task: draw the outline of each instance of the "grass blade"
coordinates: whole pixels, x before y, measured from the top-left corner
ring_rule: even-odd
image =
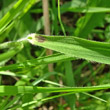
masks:
[[[90,8],[86,7],[80,8],[76,8],[72,7],[74,8],[70,7],[66,8],[65,6],[65,10],[63,7],[62,11],[63,13],[66,12],[75,12],[88,13],[103,13],[110,12],[110,8],[98,7],[88,7]]]
[[[19,0],[5,15],[0,21],[0,34],[5,31],[6,27],[6,25],[7,27],[9,23],[10,23],[17,18],[18,19],[17,17],[20,17],[21,18],[32,6],[35,2],[35,0]]]
[[[11,58],[17,53],[21,50],[22,50],[23,46],[22,42],[21,44],[20,42],[19,45],[18,45],[14,48],[10,49],[6,52],[0,55],[0,62],[5,61],[3,60],[7,60]]]
[[[66,81],[66,85],[70,87],[74,87],[75,85],[74,75],[72,69],[72,63],[70,61],[66,61],[65,64],[65,75]],[[71,110],[75,110],[75,102],[76,100],[75,95],[71,94],[73,95],[69,95],[65,97],[67,101],[71,108]]]
[[[109,43],[101,42],[92,41],[79,38],[71,36],[66,37],[62,36],[50,36],[40,35],[32,34],[28,36],[28,39],[30,43],[36,45],[47,48],[60,52],[72,57],[75,57],[88,60],[91,61],[107,64],[110,64],[110,45]]]
[[[60,88],[62,87],[42,87],[28,86],[0,86],[0,95],[12,95],[21,94],[34,93],[32,94],[37,93],[50,93],[65,92],[76,92],[74,93],[83,92],[88,92],[100,90],[105,90],[110,89],[110,85],[108,84],[104,85],[97,86],[85,87],[66,87]]]
[[[55,54],[53,55],[44,57],[38,58],[31,60],[26,61],[26,62],[14,64],[7,66],[2,66],[1,65],[0,70],[13,70],[22,68],[26,68],[26,67],[30,66],[30,67],[39,65],[53,63],[59,61],[73,60],[74,60],[76,59],[69,56],[62,54]]]

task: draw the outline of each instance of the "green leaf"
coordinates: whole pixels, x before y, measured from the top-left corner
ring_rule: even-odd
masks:
[[[77,8],[82,8],[86,6],[86,2],[83,0],[72,0],[69,2],[67,2],[61,6],[61,12],[62,14],[68,11],[69,11],[70,7],[71,9],[74,8],[72,9]]]
[[[71,61],[66,61],[65,64],[65,73],[66,85],[70,87],[74,87],[75,85],[74,74],[72,69],[72,65]],[[72,110],[76,109],[75,108],[75,102],[76,98],[75,95],[71,94],[73,95],[69,95],[65,97],[68,104],[70,105],[71,109]]]
[[[42,87],[28,86],[0,86],[0,95],[13,95],[20,94],[35,93],[49,93],[64,92],[72,92],[76,93],[81,92],[87,92],[99,90],[105,90],[110,88],[110,85],[108,84],[106,85],[95,86],[87,87],[62,87],[64,88],[58,87]]]
[[[30,9],[33,4],[34,2],[35,4],[35,0],[20,0],[9,10],[11,11],[8,11],[5,15],[0,21],[0,34],[4,32],[4,29],[7,27],[5,26],[9,26],[7,25],[13,21],[11,20],[13,20],[17,19],[21,17]]]
[[[70,7],[65,9],[66,11],[67,12],[75,12],[88,13],[99,13],[110,12],[110,8],[98,7],[89,7],[77,8],[73,8]],[[64,10],[63,9],[63,11],[64,11]]]
[[[0,70],[13,70],[23,68],[29,67],[30,65],[30,67],[39,65],[52,63],[60,61],[72,60],[76,59],[69,56],[62,54],[52,54],[54,55],[39,58],[34,59],[26,61],[26,62],[14,64],[8,66],[4,66],[0,67]]]
[[[34,45],[36,45],[47,48],[60,52],[72,57],[76,57],[81,59],[85,59],[87,60],[101,63],[110,64],[110,44],[108,43],[103,42],[99,42],[87,40],[84,39],[71,36],[63,37],[65,36],[50,36],[40,35],[32,34],[28,36],[28,38],[29,42],[33,44]]]
[[[99,27],[103,25],[104,15],[105,17],[105,12],[103,13],[87,13],[85,16],[81,17],[80,18],[77,23],[77,27],[74,33],[75,36],[82,37],[87,37],[88,35],[92,30],[93,29],[96,27]],[[91,0],[89,0],[87,6],[88,10],[90,6],[91,7],[101,7],[105,8],[110,7],[110,1],[108,0],[101,0],[95,1],[97,0],[92,0],[92,3]]]
[[[58,74],[55,72],[50,72],[48,73],[47,73],[42,76],[38,78],[33,82],[32,81],[32,85],[36,85],[48,77],[52,75]]]
[[[9,49],[7,52],[1,54],[0,57],[0,62],[5,61],[3,60],[7,60],[11,58],[17,53],[22,50],[23,46],[23,45],[20,41],[19,44],[17,42],[17,46],[14,48]],[[4,49],[6,45],[7,47],[7,43],[4,47]]]

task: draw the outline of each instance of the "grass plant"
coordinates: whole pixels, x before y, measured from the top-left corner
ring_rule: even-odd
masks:
[[[109,93],[110,85],[110,70],[109,66],[110,62],[110,37],[109,39],[110,31],[110,14],[109,16],[110,8],[110,0],[70,0],[66,1],[60,0],[49,0],[49,4],[50,18],[51,25],[50,26],[52,35],[44,35],[43,30],[44,23],[43,20],[42,0],[17,0],[13,1],[7,0],[8,1],[2,0],[0,2],[0,110],[40,110],[45,108],[50,109],[51,107],[55,110],[96,110],[110,110],[110,91]],[[49,73],[47,66],[52,63],[54,63],[54,71]],[[46,49],[51,49],[53,52],[53,54],[48,56],[47,57],[45,53]],[[54,76],[53,80],[49,77]]]

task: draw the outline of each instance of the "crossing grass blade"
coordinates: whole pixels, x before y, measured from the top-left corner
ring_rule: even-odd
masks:
[[[11,58],[21,50],[22,50],[23,46],[23,45],[24,44],[20,43],[14,48],[9,49],[7,52],[1,54],[0,57],[0,62],[5,61],[3,60],[7,60]]]
[[[39,58],[34,59],[26,61],[26,62],[14,64],[6,66],[2,66],[1,65],[0,70],[14,70],[22,68],[30,67],[39,65],[53,63],[59,61],[73,60],[75,60],[75,58],[73,58],[73,57],[62,54],[52,54],[54,55]]]
[[[77,25],[75,30],[74,33],[75,36],[86,38],[91,32],[92,30],[93,29],[97,27],[100,27],[104,22],[105,13],[104,10],[105,10],[104,8],[102,14],[101,11],[102,9],[98,9],[100,10],[99,14],[98,12],[96,13],[86,13],[85,16],[82,17],[78,19],[77,24],[76,22]],[[107,10],[110,6],[110,1],[109,0],[105,1],[103,0],[95,1],[97,0],[92,0],[92,2],[90,1],[87,2],[87,7],[86,5],[87,9],[88,7],[87,12],[89,8],[94,7],[94,8],[97,7],[97,8],[100,7],[107,8]],[[93,12],[93,9],[89,9],[92,10]]]
[[[48,73],[47,73],[42,76],[38,78],[33,82],[32,81],[32,85],[36,86],[34,85],[36,85],[48,77],[52,75],[54,75],[58,73],[56,72],[50,72]]]
[[[14,18],[18,15],[19,11],[20,13],[21,11],[25,5],[25,3],[26,5],[28,0],[19,0],[13,7],[8,13],[7,11],[7,13],[0,21],[0,25],[1,23],[0,27],[0,31],[8,25],[12,20]]]
[[[28,36],[28,40],[31,44],[36,45],[47,48],[63,53],[66,55],[73,57],[76,57],[80,59],[85,59],[89,61],[97,62],[99,63],[110,64],[110,44],[108,43],[103,42],[99,42],[87,40],[80,38],[79,38],[72,36],[65,37],[63,36],[48,36],[42,35],[32,34]]]
[[[65,75],[66,85],[70,87],[75,87],[74,73],[73,72],[72,67],[72,63],[70,61],[66,61],[65,64]],[[65,97],[68,104],[70,105],[71,109],[72,110],[76,109],[75,108],[75,102],[76,98],[75,95],[71,94],[73,95],[69,95]]]
[[[32,94],[37,93],[51,93],[66,92],[72,92],[76,93],[83,92],[88,92],[100,90],[105,90],[110,88],[110,85],[108,84],[106,85],[95,86],[87,87],[66,87],[60,88],[62,87],[42,87],[28,86],[0,86],[0,95],[12,95],[21,94],[34,93]]]
[[[88,7],[90,8],[86,7],[80,8],[76,8],[72,7],[74,8],[68,7],[70,8],[64,8],[62,9],[62,13],[67,12],[75,12],[88,13],[103,13],[110,12],[110,8],[98,7]]]
[[[30,9],[35,2],[35,0],[19,0],[5,15],[0,21],[0,34],[2,34],[5,30],[8,25],[8,24],[13,22],[13,20],[20,18]]]

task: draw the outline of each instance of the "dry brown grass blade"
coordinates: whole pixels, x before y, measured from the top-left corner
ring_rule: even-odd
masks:
[[[44,23],[44,32],[46,35],[50,35],[50,25],[49,14],[49,10],[48,6],[49,8],[48,4],[48,0],[42,0],[43,5],[43,9]],[[48,69],[51,73],[53,70],[53,64],[48,64]],[[52,55],[53,51],[52,53],[52,50],[47,49],[46,52],[47,57],[48,55]]]

